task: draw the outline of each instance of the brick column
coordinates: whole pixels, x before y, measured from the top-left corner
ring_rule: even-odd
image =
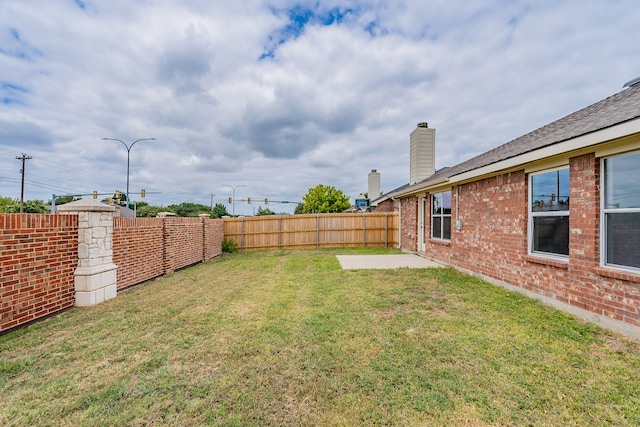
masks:
[[[173,273],[176,267],[176,257],[175,253],[176,247],[175,239],[176,234],[175,215],[161,215],[162,213],[157,215],[163,218],[163,266],[164,274],[167,275]]]
[[[78,214],[78,266],[74,272],[75,294],[75,306],[93,306],[115,297],[117,293],[117,282],[116,273],[117,267],[113,262],[113,219],[115,208],[92,199],[84,199],[59,206],[58,211],[64,214]]]

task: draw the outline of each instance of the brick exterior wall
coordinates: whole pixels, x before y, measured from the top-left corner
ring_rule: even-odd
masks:
[[[397,212],[399,209],[400,203],[397,199],[396,201],[389,199],[386,200],[378,204],[373,210],[374,212],[378,213],[393,212]]]
[[[400,201],[400,231],[399,233],[400,247],[406,250],[414,252],[418,250],[417,246],[418,230],[418,198],[414,196],[403,198]]]
[[[77,266],[78,252],[78,241],[77,216],[71,215],[0,214],[0,333],[20,325],[73,306],[74,302],[74,271]]]
[[[528,255],[528,177],[523,170],[484,179],[452,188],[452,234],[450,242],[430,239],[430,216],[427,208],[425,223],[425,256],[513,285],[585,310],[636,326],[640,326],[640,275],[600,267],[600,161],[593,153],[570,158],[570,255],[567,262],[557,261],[542,257]],[[406,233],[417,231],[417,197],[402,198],[401,220],[402,228],[402,249],[417,251],[417,240]],[[456,202],[458,210],[458,219],[462,221],[462,230],[456,230]]]

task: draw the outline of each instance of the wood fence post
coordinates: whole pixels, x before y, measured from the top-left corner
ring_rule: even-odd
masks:
[[[385,248],[389,247],[388,246],[388,213],[385,213],[385,226],[384,230],[385,234],[384,241]]]
[[[366,216],[365,212],[362,212],[363,224],[363,248],[366,248]]]
[[[245,217],[243,216],[240,217],[241,221],[241,251],[244,251],[245,236],[244,225],[244,221]]]

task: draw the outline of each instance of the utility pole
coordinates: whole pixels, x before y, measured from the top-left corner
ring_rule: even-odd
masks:
[[[17,160],[21,160],[22,162],[21,175],[21,189],[20,208],[20,212],[22,215],[24,208],[24,192],[25,170],[25,165],[26,161],[32,159],[32,157],[27,155],[23,153],[22,156],[16,157]]]

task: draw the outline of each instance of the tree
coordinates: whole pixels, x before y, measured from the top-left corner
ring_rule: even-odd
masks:
[[[146,204],[146,206],[138,207],[136,213],[137,217],[156,217],[159,212],[164,212],[168,211],[173,212],[170,208],[158,206],[154,206]]]
[[[15,209],[17,205],[17,212],[19,212],[19,201],[16,199],[12,199],[8,197],[4,197],[0,196],[0,212],[3,213],[12,213],[16,212]]]
[[[264,209],[260,206],[257,211],[256,216],[274,215],[276,214],[267,207],[264,208]]]
[[[331,213],[342,212],[351,206],[349,199],[342,191],[335,188],[335,187],[321,184],[309,189],[303,198],[302,213]]]
[[[23,212],[28,213],[38,213],[40,214],[49,213],[50,211],[47,204],[41,200],[28,200],[24,202]],[[18,211],[19,213],[19,206]]]
[[[230,215],[227,210],[225,205],[221,203],[216,203],[213,208],[212,212],[215,218],[221,218],[224,216],[230,216]]]
[[[169,208],[179,216],[182,217],[196,217],[200,214],[204,213],[211,214],[212,212],[209,206],[201,204],[194,203],[188,202],[184,202],[177,205],[169,205]]]
[[[39,200],[25,200],[23,207],[23,213],[36,213],[40,214],[49,213],[48,205],[46,205],[43,201]],[[16,201],[15,205],[7,206],[5,213],[20,213],[20,202]]]
[[[73,196],[59,196],[55,198],[55,206],[59,206],[64,204],[72,202],[79,199]]]

